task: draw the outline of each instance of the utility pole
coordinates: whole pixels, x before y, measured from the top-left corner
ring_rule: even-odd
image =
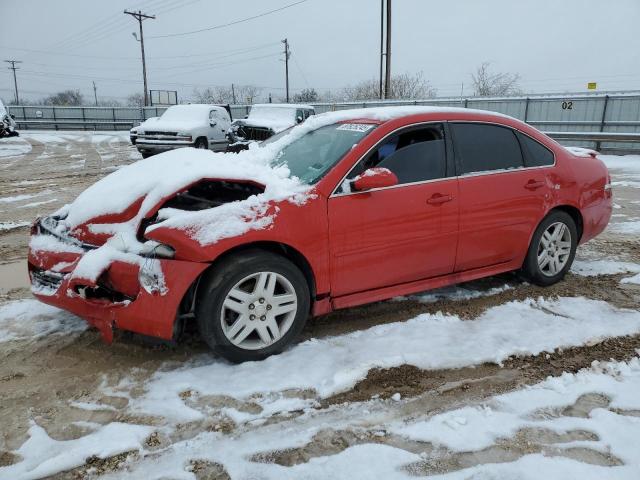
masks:
[[[15,66],[17,62],[18,63],[22,63],[22,61],[14,60],[3,60],[7,63],[9,63],[12,65],[7,69],[13,70],[14,83],[15,93],[15,97],[16,105],[19,105],[19,96],[17,82],[16,74],[16,70],[20,68]]]
[[[140,10],[137,12],[133,12],[124,10],[124,14],[130,15],[138,21],[139,25],[140,38],[142,63],[143,71],[144,93],[144,102],[145,106],[148,106],[148,92],[147,81],[146,66],[144,46],[143,29],[142,24],[143,20],[148,19],[155,19],[155,16],[143,14]]]
[[[98,106],[97,93],[97,88],[95,82],[96,81],[92,81],[93,87],[94,92],[95,106]]]
[[[385,99],[389,98],[391,82],[391,22],[392,0],[387,0],[386,17],[386,63],[385,92]]]
[[[288,63],[290,55],[289,45],[287,37],[281,42],[284,43],[285,64],[286,82],[286,101],[288,104],[290,99],[289,92],[289,70]]]
[[[379,89],[379,97],[382,101],[383,97],[383,73],[384,51],[384,6],[385,0],[381,0],[381,6],[380,15],[381,13],[380,22],[380,54]]]
[[[231,87],[232,89],[232,100],[234,105],[236,104],[236,100],[234,84],[232,83]]]

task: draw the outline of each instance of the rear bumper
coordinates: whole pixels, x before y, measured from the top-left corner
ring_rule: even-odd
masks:
[[[73,271],[83,254],[68,252],[34,250],[30,247],[28,259],[28,266],[32,292],[38,300],[76,314],[101,331],[105,340],[111,341],[113,328],[117,328],[163,339],[172,339],[174,330],[174,325],[180,304],[189,288],[208,264],[173,260],[152,260],[159,263],[164,282],[162,291],[147,291],[139,281],[140,265],[115,261],[106,268],[95,283],[85,282],[73,277]]]
[[[579,243],[582,244],[594,238],[606,229],[610,221],[613,208],[613,202],[610,195],[609,198],[605,198],[600,204],[589,207],[582,210],[583,220],[583,233]]]

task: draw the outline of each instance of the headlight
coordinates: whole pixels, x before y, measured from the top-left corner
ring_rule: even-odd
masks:
[[[141,256],[153,258],[161,258],[170,259],[174,257],[175,253],[175,249],[168,245],[162,244],[152,240],[148,240],[150,241],[145,242],[140,252]]]

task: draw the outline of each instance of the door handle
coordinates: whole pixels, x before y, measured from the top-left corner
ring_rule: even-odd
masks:
[[[526,183],[524,187],[529,190],[535,190],[537,189],[545,186],[545,182],[543,181],[538,181],[531,179]]]
[[[451,195],[444,195],[437,193],[433,195],[427,200],[427,204],[434,205],[439,205],[450,201],[454,199]]]

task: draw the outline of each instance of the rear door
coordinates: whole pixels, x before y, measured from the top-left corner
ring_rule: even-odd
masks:
[[[447,162],[447,145],[444,126],[438,123],[404,129],[385,138],[353,168],[341,186],[328,201],[329,235],[331,258],[331,288],[333,297],[399,284],[450,273],[454,267],[458,222],[458,189],[452,163]],[[351,193],[348,183],[367,168],[384,167],[395,173],[400,183],[396,186]]]
[[[524,257],[528,248],[530,235],[544,214],[546,200],[549,196],[550,187],[545,168],[527,168],[516,130],[492,123],[450,123],[456,157],[456,165],[459,173],[460,205],[460,233],[455,272],[500,264]]]

